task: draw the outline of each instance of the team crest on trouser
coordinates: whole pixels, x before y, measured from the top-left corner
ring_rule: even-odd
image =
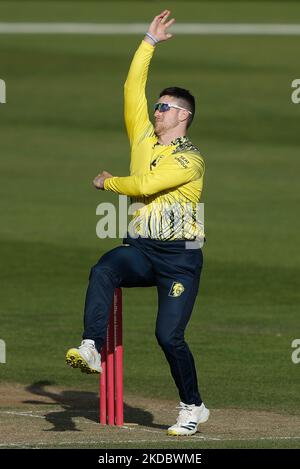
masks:
[[[180,296],[183,292],[184,290],[184,286],[181,283],[177,282],[173,282],[169,294],[167,295],[172,297],[176,297]]]

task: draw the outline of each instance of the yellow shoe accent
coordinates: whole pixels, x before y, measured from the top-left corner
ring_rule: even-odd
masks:
[[[86,361],[82,358],[79,352],[76,348],[72,348],[71,350],[70,348],[66,354],[66,363],[73,368],[79,368],[83,373],[92,374],[99,374],[99,372],[90,368]]]
[[[167,434],[170,436],[181,436],[174,430],[168,430]]]
[[[188,435],[184,435],[181,433],[177,433],[176,430],[168,430],[167,434],[170,436],[186,436]]]

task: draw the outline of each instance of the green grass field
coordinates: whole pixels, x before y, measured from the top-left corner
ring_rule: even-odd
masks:
[[[149,106],[153,104],[161,88],[174,85],[186,87],[195,94],[198,104],[197,115],[189,136],[201,150],[206,160],[206,174],[203,198],[207,239],[200,291],[187,334],[187,338],[196,360],[203,397],[208,407],[265,410],[299,415],[300,366],[291,362],[291,341],[299,336],[299,183],[300,107],[291,103],[291,81],[299,76],[299,37],[176,36],[172,41],[158,46],[151,67],[148,85]],[[1,209],[0,336],[7,344],[7,364],[0,364],[1,382],[30,384],[43,379],[71,389],[97,391],[97,381],[67,368],[64,362],[65,350],[81,341],[83,303],[90,268],[104,252],[119,244],[120,240],[101,240],[96,237],[96,207],[102,201],[118,201],[114,194],[96,192],[91,185],[92,178],[103,168],[117,175],[128,175],[129,148],[123,122],[123,86],[131,58],[142,37],[136,36],[34,36],[0,35],[1,64],[0,76],[7,84],[7,104],[0,106],[0,205]],[[292,2],[275,3],[269,2],[167,2],[128,2],[19,2],[0,2],[0,21],[149,21],[163,6],[172,9],[178,21],[221,22],[298,22],[300,6]],[[177,400],[177,396],[167,365],[154,337],[156,313],[156,290],[152,289],[124,290],[125,391],[129,394],[148,398]]]

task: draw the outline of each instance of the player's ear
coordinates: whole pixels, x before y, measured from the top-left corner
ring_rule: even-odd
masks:
[[[184,110],[180,110],[179,117],[180,122],[186,121],[188,119],[189,115],[188,111]]]

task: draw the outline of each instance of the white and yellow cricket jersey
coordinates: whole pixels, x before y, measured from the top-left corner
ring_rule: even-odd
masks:
[[[145,91],[149,65],[155,48],[143,40],[133,58],[124,88],[125,96],[125,122],[130,142],[131,152],[130,177],[113,177],[105,180],[104,189],[132,197],[130,202],[144,204],[135,211],[131,223],[134,233],[143,237],[161,240],[172,240],[181,239],[192,240],[204,237],[203,225],[196,213],[203,186],[204,162],[199,150],[185,137],[177,138],[168,145],[159,144],[152,124],[149,119]]]

